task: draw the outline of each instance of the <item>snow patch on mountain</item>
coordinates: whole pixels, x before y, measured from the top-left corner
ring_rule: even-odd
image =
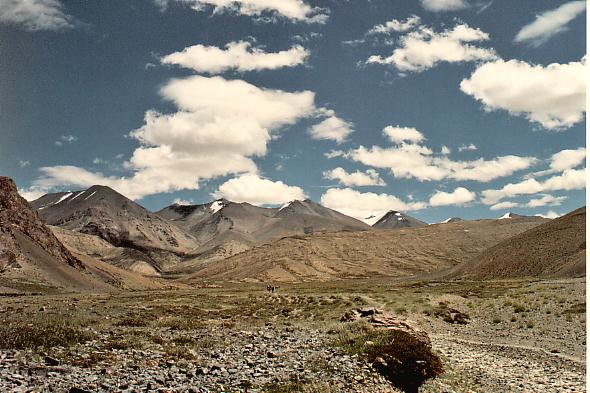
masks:
[[[212,212],[214,214],[220,210],[225,206],[223,202],[224,201],[218,200],[211,203],[210,209]]]

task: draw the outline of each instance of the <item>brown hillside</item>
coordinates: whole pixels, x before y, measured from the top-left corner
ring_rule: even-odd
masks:
[[[585,276],[586,244],[585,224],[586,218],[585,206],[562,217],[553,220],[510,238],[486,250],[456,270],[455,276],[471,277],[482,279],[517,277],[574,277]]]
[[[534,217],[502,220],[465,221],[414,228],[376,231],[328,233],[284,238],[273,243],[260,246],[225,259],[203,265],[188,279],[195,280],[207,279],[224,280],[267,281],[297,282],[301,281],[338,279],[375,276],[404,276],[424,273],[453,267],[470,259],[485,249],[507,238],[543,223],[545,219]]]
[[[41,220],[38,214],[18,193],[15,183],[7,177],[0,177],[0,291],[40,291],[53,290],[78,291],[109,291],[122,288],[144,289],[161,286],[147,280],[141,282],[131,277],[129,273],[100,261],[81,255],[76,254],[64,246]]]

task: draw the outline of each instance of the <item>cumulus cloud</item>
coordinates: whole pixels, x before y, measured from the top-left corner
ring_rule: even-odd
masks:
[[[539,198],[531,199],[527,204],[527,206],[532,208],[544,206],[557,206],[561,205],[563,201],[568,197],[562,196],[557,197],[549,194],[544,194]]]
[[[2,0],[0,3],[0,23],[4,23],[18,25],[28,31],[57,30],[72,28],[74,21],[73,17],[65,13],[63,5],[59,0]]]
[[[323,178],[331,180],[336,180],[341,184],[347,186],[385,186],[386,184],[377,171],[370,169],[364,172],[358,171],[351,173],[346,172],[342,167],[336,167],[338,168],[323,172]]]
[[[465,145],[465,144],[458,147],[458,151],[460,152],[467,151],[473,151],[478,150],[477,146],[476,146],[472,143],[468,145]]]
[[[332,140],[338,143],[344,142],[349,135],[353,132],[353,124],[344,120],[333,114],[333,111],[327,111],[331,114],[321,122],[312,126],[309,130],[309,132],[312,138],[318,140]]]
[[[147,195],[186,189],[199,189],[199,181],[233,174],[256,173],[258,168],[251,158],[266,155],[268,142],[279,135],[278,131],[302,118],[316,115],[317,109],[314,104],[314,93],[309,91],[289,92],[260,88],[241,80],[228,80],[221,77],[192,76],[184,79],[173,79],[161,89],[162,96],[173,103],[178,108],[177,112],[167,114],[151,111],[146,112],[144,125],[129,134],[141,143],[124,166],[133,174],[126,177],[113,177],[87,171],[78,167],[62,166],[41,168],[42,176],[33,183],[33,187],[44,189],[67,186],[89,186],[95,184],[108,185],[133,199],[139,199]]]
[[[554,9],[539,14],[533,22],[523,27],[518,33],[515,38],[515,42],[528,42],[536,46],[541,45],[555,35],[568,29],[566,25],[586,10],[586,0],[579,0],[565,3]]]
[[[443,145],[441,148],[441,154],[445,155],[449,155],[451,152],[450,148],[446,147],[448,146]]]
[[[411,127],[388,126],[383,129],[384,135],[392,142],[396,143],[409,142],[419,142],[425,139],[423,134],[415,128]]]
[[[549,130],[560,130],[568,128],[583,120],[585,112],[586,100],[586,57],[580,61],[564,64],[536,65],[517,60],[506,61],[501,59],[481,65],[475,71],[469,78],[463,80],[460,85],[461,90],[482,103],[486,111],[502,109],[515,116],[524,116],[531,122],[536,123]]]
[[[346,156],[346,153],[344,151],[340,150],[331,150],[325,153],[324,152],[324,156],[329,159],[330,159],[338,157],[342,157]]]
[[[496,59],[497,55],[493,49],[481,48],[471,44],[475,42],[489,41],[489,35],[479,29],[472,28],[465,24],[458,24],[454,28],[438,33],[426,26],[421,26],[417,29],[400,38],[400,46],[394,50],[390,56],[384,57],[377,55],[370,56],[366,62],[368,64],[381,64],[393,66],[402,72],[421,72],[432,68],[440,62],[457,63]]]
[[[155,2],[160,8],[165,9],[168,4],[173,1],[190,5],[195,11],[203,11],[212,7],[214,15],[227,12],[256,17],[261,17],[266,14],[287,19],[295,22],[316,23],[325,23],[328,18],[328,10],[317,7],[312,7],[302,0],[282,0],[278,1],[270,0],[155,0]],[[274,18],[268,18],[264,20],[274,21]]]
[[[519,205],[518,203],[509,201],[504,201],[506,202],[501,202],[490,206],[490,210],[496,211],[499,210],[510,209],[516,207],[520,206]]]
[[[562,171],[575,168],[581,165],[585,162],[586,154],[586,150],[584,146],[577,149],[566,149],[552,155],[550,162],[549,169],[531,174],[531,177],[535,177],[562,172]]]
[[[333,188],[328,190],[321,196],[321,204],[327,207],[366,222],[374,222],[376,218],[381,218],[388,210],[406,211],[419,210],[425,208],[426,204],[422,202],[406,202],[395,196],[384,193],[378,194],[370,192],[363,193],[349,188]]]
[[[393,19],[382,24],[376,25],[367,32],[368,35],[381,34],[389,34],[395,32],[405,32],[412,29],[417,26],[421,23],[421,18],[413,14],[404,21]]]
[[[476,194],[467,189],[463,187],[457,187],[454,191],[450,193],[438,191],[431,196],[429,202],[431,206],[435,207],[439,206],[454,205],[462,205],[469,202],[476,200]]]
[[[550,219],[554,219],[562,216],[556,212],[552,210],[549,210],[547,213],[543,214],[539,214],[535,215],[537,216]]]
[[[236,202],[247,202],[256,205],[275,205],[285,203],[294,200],[301,200],[308,197],[300,187],[287,185],[281,181],[274,181],[260,177],[254,174],[245,174],[235,178],[231,179],[220,185],[217,191],[212,194],[216,198],[224,198]]]
[[[177,205],[184,206],[192,205],[193,203],[193,201],[192,200],[188,200],[177,198],[175,199],[174,199],[173,203]]]
[[[24,189],[20,188],[22,189],[18,189],[18,193],[25,199],[30,202],[35,200],[46,194],[46,192],[42,190],[38,189],[31,188],[29,189]]]
[[[309,52],[302,45],[296,45],[287,50],[274,53],[269,53],[260,48],[253,47],[249,41],[229,42],[224,49],[214,46],[205,46],[200,44],[188,47],[182,51],[173,53],[163,57],[160,61],[165,64],[177,65],[200,72],[215,74],[231,70],[242,72],[269,69],[276,69],[284,67],[293,67],[304,63],[309,56]]]
[[[584,167],[583,169],[566,169],[563,173],[551,177],[543,181],[531,178],[517,183],[510,183],[499,189],[489,189],[482,191],[482,203],[489,205],[496,204],[503,199],[523,195],[530,195],[553,191],[568,190],[584,189],[586,185],[586,171]]]
[[[375,168],[388,168],[394,176],[400,178],[415,178],[421,181],[429,181],[446,179],[461,180],[472,180],[482,182],[486,182],[494,179],[511,175],[516,172],[528,168],[536,162],[535,157],[524,157],[511,155],[498,157],[488,160],[481,158],[470,161],[455,161],[446,156],[435,156],[430,148],[416,144],[403,144],[387,148],[376,146],[369,148],[362,146],[347,153],[347,157],[353,160]]]
[[[436,12],[454,11],[464,9],[469,7],[469,4],[464,0],[421,0],[421,4],[424,9],[429,11]]]

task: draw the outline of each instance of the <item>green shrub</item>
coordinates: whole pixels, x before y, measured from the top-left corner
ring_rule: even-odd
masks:
[[[66,320],[60,320],[45,319],[28,322],[24,321],[0,321],[0,348],[7,349],[22,349],[49,348],[57,346],[69,347],[92,339],[93,335],[70,325]]]
[[[408,333],[400,330],[377,330],[362,326],[354,328],[354,331],[342,332],[336,343],[350,354],[358,354],[369,362],[395,386],[406,392],[417,393],[419,388],[426,380],[441,374],[444,368],[441,361],[428,344]]]

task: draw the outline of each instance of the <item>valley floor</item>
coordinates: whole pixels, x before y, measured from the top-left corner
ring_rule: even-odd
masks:
[[[463,282],[413,281],[378,279],[290,285],[281,285],[277,293],[269,294],[262,285],[227,283],[186,290],[125,292],[117,294],[16,296],[12,294],[0,298],[0,391],[68,391],[72,388],[94,391],[290,392],[396,392],[395,388],[358,356],[348,354],[334,344],[344,324],[338,320],[343,313],[355,307],[377,307],[409,320],[429,334],[434,348],[444,362],[445,374],[422,385],[421,392],[585,392],[586,311],[585,298],[585,280]],[[449,323],[449,316],[460,312],[469,317],[466,324]]]

